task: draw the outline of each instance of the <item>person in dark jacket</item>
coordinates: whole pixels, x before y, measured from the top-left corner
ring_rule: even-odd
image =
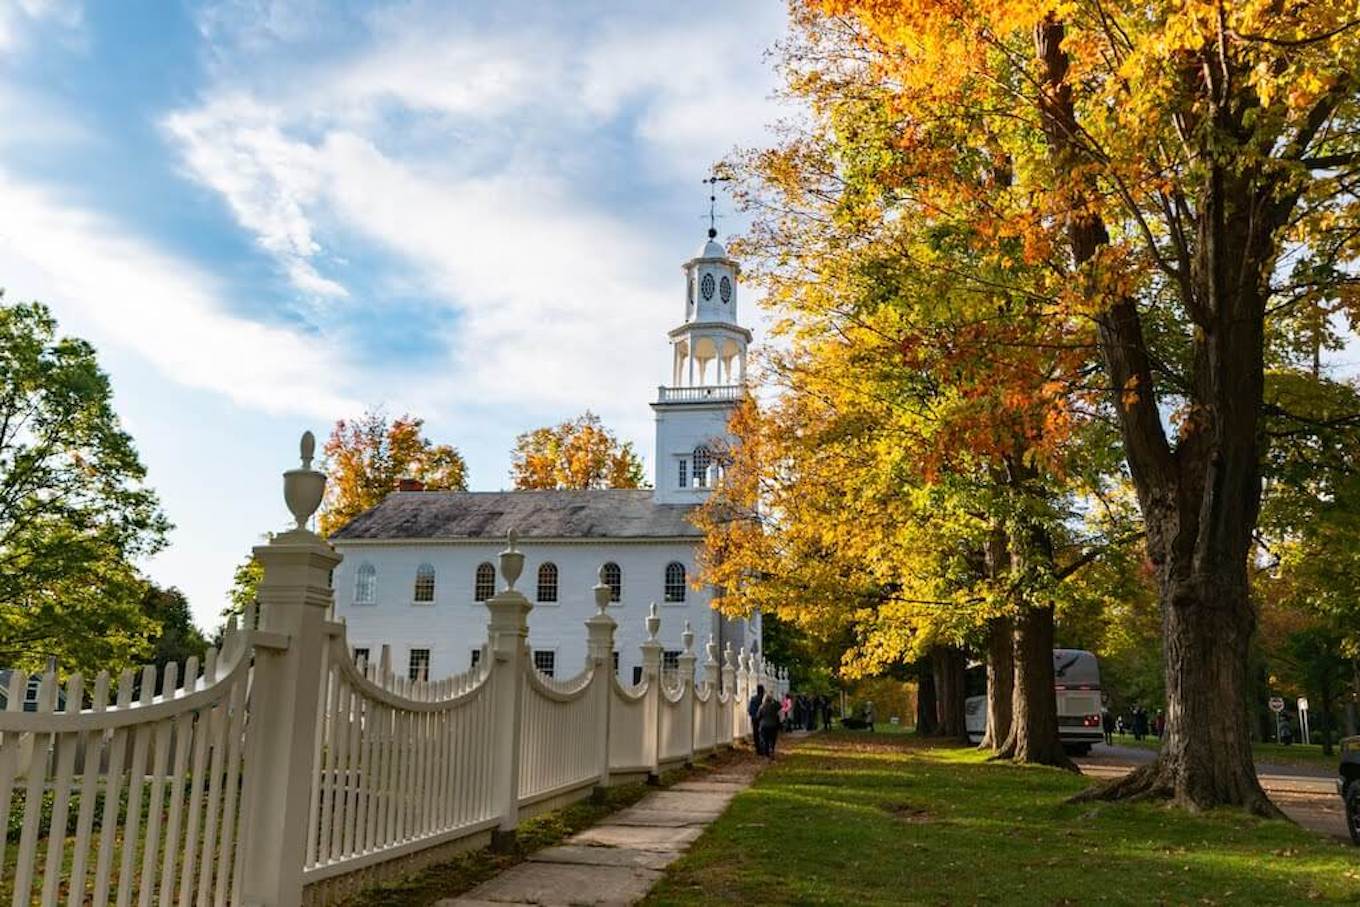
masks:
[[[1115,728],[1115,720],[1113,715],[1107,707],[1102,709],[1101,718],[1104,740],[1106,745],[1113,745],[1113,732]]]
[[[774,758],[776,742],[780,727],[781,717],[781,703],[771,695],[767,694],[758,709],[757,716],[761,747],[760,753],[771,759]]]
[[[831,724],[832,704],[829,697],[823,696],[821,699],[822,723],[824,728],[831,729]]]
[[[755,693],[749,700],[747,709],[751,724],[752,739],[755,746],[757,755],[765,755],[758,720],[758,712],[765,698],[765,689],[762,685],[758,685]]]

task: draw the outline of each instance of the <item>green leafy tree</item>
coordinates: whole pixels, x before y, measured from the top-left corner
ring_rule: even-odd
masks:
[[[197,656],[201,659],[208,646],[208,641],[194,623],[188,601],[183,592],[176,587],[163,588],[151,582],[147,587],[143,600],[143,610],[147,617],[160,627],[153,644],[152,661],[160,673],[170,663],[184,664],[190,657]],[[158,694],[160,689],[158,672]]]
[[[53,655],[62,671],[118,669],[149,653],[157,628],[143,608],[146,585],[133,564],[163,547],[170,526],[160,510],[156,495],[145,483],[145,471],[133,443],[113,411],[110,380],[99,367],[93,347],[83,340],[59,336],[56,321],[40,303],[7,304],[0,298],[0,665],[38,669]]]
[[[257,601],[258,589],[263,577],[263,566],[251,553],[234,569],[232,585],[228,591],[228,606],[223,612],[223,617],[243,614],[249,606]]]

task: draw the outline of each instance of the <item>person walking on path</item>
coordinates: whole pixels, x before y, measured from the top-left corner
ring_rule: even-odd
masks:
[[[1148,731],[1148,718],[1146,710],[1139,704],[1134,710],[1133,720],[1134,728],[1133,726],[1134,737],[1136,741],[1141,741],[1146,738]]]
[[[760,706],[757,714],[761,747],[758,752],[770,759],[774,758],[777,739],[781,724],[781,703],[772,695],[766,694],[763,702]]]
[[[1101,717],[1104,741],[1107,746],[1113,745],[1113,733],[1115,726],[1114,718],[1108,707],[1102,708]]]
[[[752,738],[757,755],[764,755],[762,739],[758,718],[758,712],[766,697],[763,685],[758,685],[754,694],[749,700],[747,709],[751,725]]]
[[[875,729],[876,710],[873,702],[869,701],[866,705],[865,712],[865,719],[869,732],[873,733]]]
[[[820,704],[822,715],[822,723],[824,728],[831,729],[831,714],[832,706],[831,699],[824,695],[821,699]]]

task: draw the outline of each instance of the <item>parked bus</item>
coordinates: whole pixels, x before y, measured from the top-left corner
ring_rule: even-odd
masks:
[[[1084,755],[1090,751],[1092,744],[1102,741],[1101,712],[1102,699],[1098,663],[1095,654],[1083,650],[1054,649],[1055,692],[1060,736],[1066,749],[1075,754]],[[986,729],[987,714],[985,665],[980,664],[969,668],[965,680],[966,699],[965,704],[967,732],[971,742],[980,744]]]

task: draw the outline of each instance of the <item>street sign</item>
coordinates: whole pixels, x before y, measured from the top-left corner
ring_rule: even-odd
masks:
[[[1276,713],[1281,713],[1284,709],[1285,704],[1283,698],[1278,696],[1272,696],[1269,701],[1269,708]]]
[[[1305,712],[1309,711],[1309,705],[1307,697],[1299,697],[1297,700],[1297,707],[1300,712]]]

